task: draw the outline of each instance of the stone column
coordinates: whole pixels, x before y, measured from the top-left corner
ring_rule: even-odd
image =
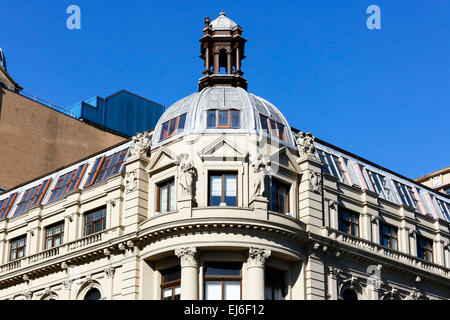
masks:
[[[231,74],[231,52],[229,51],[227,51],[227,74]]]
[[[198,262],[197,249],[194,247],[187,247],[175,250],[175,255],[180,258],[181,272],[181,300],[199,300],[199,277]]]
[[[219,52],[214,52],[214,57],[213,72],[214,74],[218,74],[220,70],[219,69]]]
[[[247,299],[252,300],[264,300],[265,278],[264,274],[265,264],[266,259],[270,256],[271,250],[259,248],[250,248],[247,263],[247,275],[248,279],[247,284]]]
[[[239,70],[240,72],[240,51],[239,47],[240,46],[236,47],[236,74]]]

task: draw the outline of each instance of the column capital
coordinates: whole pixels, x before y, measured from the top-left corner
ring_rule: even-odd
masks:
[[[250,249],[249,247],[248,263],[250,267],[264,267],[266,260],[271,254],[271,250],[267,249],[259,248],[255,248],[251,247]]]
[[[186,248],[175,249],[175,254],[180,260],[181,267],[198,267],[198,256],[197,249],[194,247],[184,247]]]

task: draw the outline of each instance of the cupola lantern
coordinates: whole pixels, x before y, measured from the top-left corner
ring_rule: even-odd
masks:
[[[199,40],[201,43],[201,57],[204,61],[205,70],[203,72],[203,76],[199,81],[199,91],[208,86],[225,86],[240,87],[247,90],[247,83],[246,79],[242,77],[243,73],[241,70],[241,61],[245,58],[244,51],[246,41],[242,36],[242,28],[226,16],[223,10],[215,20],[211,21],[209,17],[205,17],[205,25],[203,29],[203,37]]]

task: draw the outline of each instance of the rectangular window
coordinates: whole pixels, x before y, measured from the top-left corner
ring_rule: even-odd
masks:
[[[436,198],[436,200],[441,210],[447,219],[450,220],[450,216],[449,207],[445,202],[441,200]]]
[[[106,207],[102,207],[102,208],[94,210],[85,214],[84,217],[84,234],[85,236],[93,234],[101,231],[105,229],[106,229]]]
[[[271,187],[270,206],[270,210],[281,213],[285,213],[289,212],[289,192],[290,186],[277,180],[273,179]]]
[[[268,117],[264,116],[265,115],[260,114],[260,119],[261,127],[263,131],[264,132],[268,134],[269,134],[268,121]]]
[[[66,194],[72,191],[77,189],[80,183],[86,169],[88,165],[85,164],[80,166],[76,169],[59,177],[53,190],[52,191],[49,201],[50,202],[57,200],[61,198]]]
[[[433,241],[430,240],[420,236],[417,236],[417,254],[419,258],[424,260],[428,262],[433,262]]]
[[[186,118],[186,113],[181,115],[167,121],[162,124],[161,132],[160,137],[160,141],[162,141],[175,135],[176,134],[180,133],[184,130]]]
[[[23,258],[25,256],[26,236],[21,236],[23,237],[17,238],[15,239],[10,241],[10,261],[11,261]]]
[[[282,124],[275,121],[271,119],[269,119],[271,131],[271,135],[276,138],[282,141],[286,141],[285,127]]]
[[[157,206],[157,211],[161,213],[165,213],[166,212],[175,210],[175,190],[174,179],[172,179],[165,182],[161,183],[157,185],[157,191],[158,195],[157,197],[158,201]]]
[[[381,245],[394,250],[398,250],[397,230],[398,229],[394,227],[380,222],[379,230],[380,232],[380,243]]]
[[[180,300],[181,292],[181,272],[180,267],[175,267],[165,270],[161,271],[161,300]]]
[[[265,300],[284,300],[286,295],[285,271],[268,267],[265,267]]]
[[[111,176],[118,173],[122,167],[124,161],[128,152],[128,148],[117,152],[109,156],[105,157],[104,156],[96,160],[87,180],[84,186],[85,188],[96,183],[100,183],[100,182],[104,181]]]
[[[13,205],[18,193],[14,193],[7,198],[0,200],[0,218],[4,218],[8,216],[9,211]]]
[[[51,182],[51,179],[45,181],[41,184],[25,191],[20,201],[19,201],[14,215],[20,214],[26,211],[33,206],[40,204]]]
[[[242,263],[230,262],[211,262],[209,263],[205,263],[204,274],[205,300],[241,300],[241,283],[242,277],[241,275]]]
[[[338,227],[340,231],[359,237],[359,214],[348,210],[344,208],[340,207],[338,207]]]
[[[237,206],[237,173],[211,173],[209,176],[209,206],[218,206],[222,205],[231,206]]]
[[[240,111],[231,109],[229,110],[207,110],[207,128],[240,128]]]
[[[55,224],[46,228],[45,231],[45,249],[48,249],[59,246],[63,243],[64,231],[64,222],[60,222],[60,223]]]

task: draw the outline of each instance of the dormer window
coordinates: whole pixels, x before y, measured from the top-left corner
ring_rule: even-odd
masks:
[[[270,136],[274,137],[279,140],[286,142],[287,141],[286,136],[285,130],[285,126],[282,124],[261,114],[260,113],[260,117],[261,127],[264,132]]]
[[[163,123],[162,126],[160,138],[160,141],[162,141],[182,132],[183,132],[185,126],[186,118],[186,113],[185,113],[170,120]]]
[[[240,128],[240,110],[229,109],[231,110],[207,110],[207,128]]]

